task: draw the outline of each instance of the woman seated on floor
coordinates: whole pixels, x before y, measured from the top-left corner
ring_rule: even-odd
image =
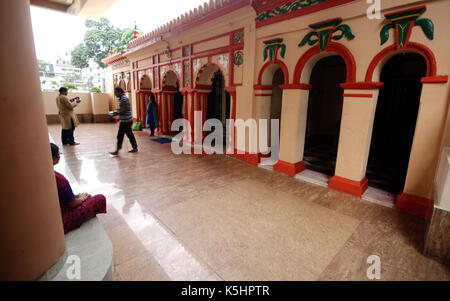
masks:
[[[92,196],[86,193],[74,195],[67,179],[59,173],[55,171],[56,180],[61,211],[64,229],[65,233],[77,228],[84,222],[96,216],[96,214],[102,213],[106,213],[106,200],[105,196],[100,194]],[[59,147],[52,143],[50,143],[53,161],[53,165],[56,165],[60,159]]]

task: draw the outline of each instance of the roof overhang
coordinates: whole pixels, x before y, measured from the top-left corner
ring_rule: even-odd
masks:
[[[30,0],[31,5],[45,8],[65,13],[67,13],[83,17],[84,18],[92,20],[97,20],[101,18],[105,13],[117,0]]]

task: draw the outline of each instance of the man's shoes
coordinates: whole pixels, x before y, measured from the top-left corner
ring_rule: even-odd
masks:
[[[119,154],[119,150],[117,150],[113,152],[110,152],[111,155],[116,156]]]
[[[134,148],[131,150],[127,152],[131,153],[135,153],[138,152],[138,148]]]
[[[78,145],[81,143],[75,142],[69,145],[72,145],[70,146]]]

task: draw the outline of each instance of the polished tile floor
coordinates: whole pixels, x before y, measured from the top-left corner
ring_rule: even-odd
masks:
[[[381,258],[381,280],[450,280],[450,268],[421,255],[425,228],[424,220],[398,211],[269,170],[253,166],[232,158],[218,155],[201,157],[172,154],[170,144],[159,144],[149,140],[148,136],[136,136],[139,146],[139,153],[126,153],[131,146],[125,137],[124,148],[118,157],[111,157],[107,152],[114,150],[117,124],[83,124],[75,130],[75,138],[81,145],[61,147],[62,157],[56,168],[68,178],[76,192],[103,193],[107,197],[108,213],[98,216],[114,244],[114,276],[116,280],[367,280],[368,257],[375,254]],[[50,125],[49,130],[50,138],[60,145],[60,125]]]

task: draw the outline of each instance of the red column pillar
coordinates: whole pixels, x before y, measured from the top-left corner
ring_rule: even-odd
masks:
[[[156,92],[155,95],[155,99],[157,103],[158,122],[157,128],[157,132],[158,134],[162,134],[163,131],[162,126],[162,93],[160,92]]]
[[[202,112],[202,125],[203,141],[206,136],[207,132],[203,130],[204,125],[207,119],[207,93],[203,92],[204,93],[199,93],[200,105],[200,109]]]
[[[235,145],[234,146],[235,140],[235,130],[234,123],[236,119],[236,89],[235,87],[231,87],[225,90],[230,94],[231,101],[230,106],[230,117],[229,130],[228,128],[229,134],[229,145],[227,150],[225,151],[228,153],[234,153]]]
[[[190,135],[190,143],[193,144],[194,142],[194,115],[195,107],[196,91],[190,91],[189,93],[190,103],[189,109],[190,107],[189,114],[190,118],[189,118],[191,130]]]
[[[139,119],[140,117],[140,101],[141,93],[142,92],[138,91],[136,93],[136,119]]]
[[[162,117],[163,123],[163,134],[167,134],[169,133],[168,126],[168,107],[167,109],[168,103],[168,94],[163,92],[162,95],[162,109],[163,119]]]
[[[168,95],[168,102],[170,107],[169,108],[169,131],[172,135],[173,134],[171,128],[174,118],[174,94],[172,93]]]

